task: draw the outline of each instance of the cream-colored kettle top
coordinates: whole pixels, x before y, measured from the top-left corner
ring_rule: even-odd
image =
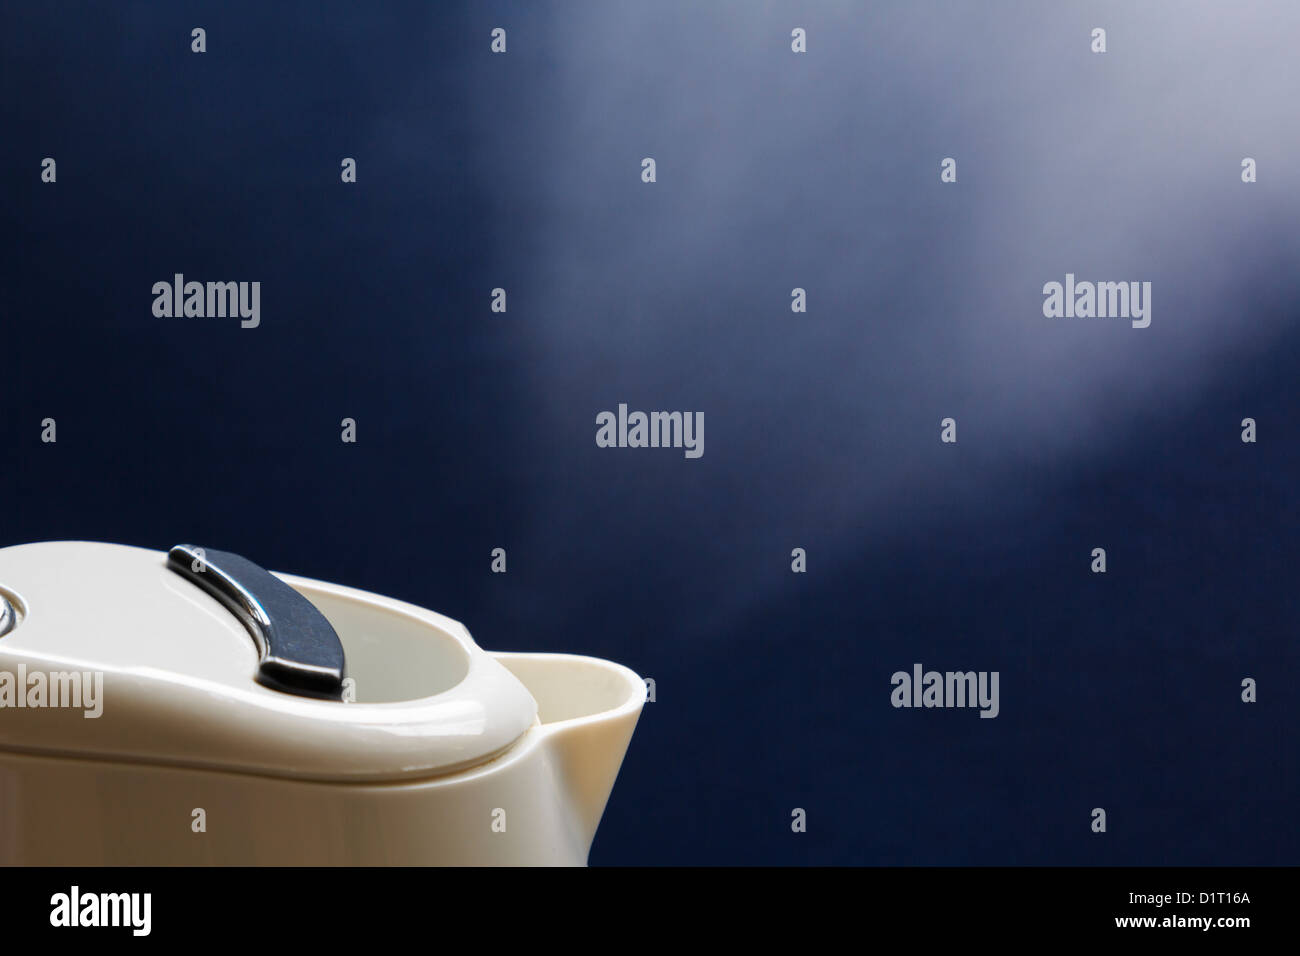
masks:
[[[347,658],[344,701],[299,696],[258,683],[259,651],[246,624],[209,593],[167,567],[167,553],[93,542],[47,542],[0,549],[0,594],[11,606],[9,630],[0,637],[0,749],[81,759],[146,761],[334,781],[397,780],[437,776],[481,763],[506,750],[535,724],[538,706],[523,684],[474,641],[463,625],[439,614],[378,595],[289,575],[275,574],[318,609],[337,634]]]

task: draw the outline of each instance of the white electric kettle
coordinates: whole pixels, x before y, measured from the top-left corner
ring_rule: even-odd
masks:
[[[484,652],[461,624],[433,612],[351,588],[266,571],[235,554],[181,545],[166,553],[103,543],[51,542],[0,548],[0,863],[46,865],[238,864],[245,865],[583,865],[645,699],[644,681],[624,666],[577,655]]]

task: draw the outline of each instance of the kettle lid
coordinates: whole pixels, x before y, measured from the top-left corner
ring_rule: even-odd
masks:
[[[62,541],[0,548],[0,715],[0,750],[79,758],[143,761],[331,781],[406,780],[443,775],[482,763],[509,749],[537,720],[537,705],[521,681],[474,641],[463,625],[440,614],[363,591],[264,570],[237,554],[180,544],[167,553],[113,544]]]

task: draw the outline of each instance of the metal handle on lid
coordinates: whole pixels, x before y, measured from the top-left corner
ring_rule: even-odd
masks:
[[[169,551],[167,567],[211,594],[246,625],[260,652],[258,681],[276,690],[306,696],[341,700],[345,662],[342,644],[330,623],[310,601],[269,572],[237,554],[178,544]]]

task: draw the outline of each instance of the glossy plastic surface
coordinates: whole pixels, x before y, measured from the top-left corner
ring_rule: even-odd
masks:
[[[409,783],[347,784],[253,776],[216,771],[0,753],[0,865],[583,865],[644,701],[644,683],[628,668],[595,659],[563,655],[500,654],[500,661],[520,675],[538,700],[542,717],[517,745],[500,758],[460,773]]]
[[[316,700],[274,690],[256,683],[259,653],[245,626],[214,598],[167,569],[165,553],[116,545],[81,542],[51,542],[0,549],[0,585],[18,598],[25,612],[20,623],[0,639],[0,672],[47,675],[50,688],[60,676],[102,681],[102,715],[87,719],[83,707],[8,707],[0,712],[0,750],[134,760],[325,780],[374,780],[424,777],[453,771],[487,760],[515,743],[536,720],[536,704],[521,683],[474,642],[463,626],[444,616],[381,596],[287,575],[277,575],[330,615],[344,645],[358,703]]]
[[[287,575],[277,575],[319,607],[343,642],[358,703],[316,700],[277,692],[254,682],[259,654],[245,627],[213,598],[167,570],[162,552],[83,542],[59,542],[0,549],[0,585],[15,606],[17,625],[0,640],[0,683],[37,672],[103,678],[97,718],[83,708],[7,707],[0,713],[0,864],[55,865],[229,864],[288,865],[583,865],[643,705],[646,687],[633,671],[612,662],[573,655],[486,653],[455,620],[380,596]]]

